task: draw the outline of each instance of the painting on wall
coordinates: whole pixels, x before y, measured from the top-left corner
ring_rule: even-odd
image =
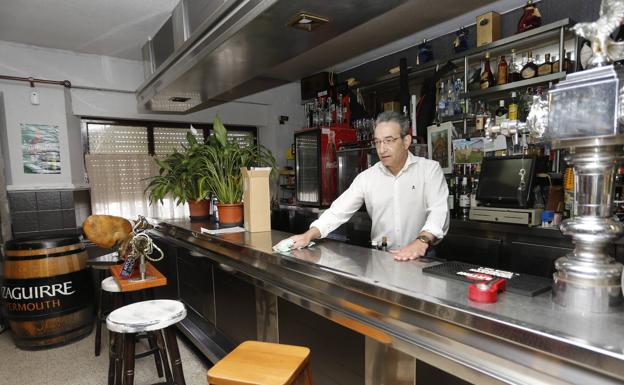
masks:
[[[21,133],[22,149],[23,169],[25,174],[61,174],[60,146],[59,145],[59,127],[54,125],[20,123]]]
[[[482,163],[484,152],[484,138],[480,137],[474,137],[476,138],[464,139],[457,139],[452,141],[452,144],[455,164],[463,164]]]
[[[452,131],[452,123],[444,123],[439,126],[435,125],[427,127],[428,149],[429,159],[438,161],[444,173],[451,173],[452,169],[451,147]]]

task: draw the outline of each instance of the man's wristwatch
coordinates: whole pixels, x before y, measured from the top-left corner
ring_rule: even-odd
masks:
[[[415,239],[425,243],[429,246],[433,245],[432,244],[432,240],[427,237],[423,235],[421,235],[419,236]]]

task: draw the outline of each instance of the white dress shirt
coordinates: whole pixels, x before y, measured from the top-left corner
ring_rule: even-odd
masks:
[[[449,228],[448,189],[441,167],[438,162],[415,156],[409,151],[404,168],[395,176],[380,162],[357,175],[350,187],[338,198],[332,204],[310,227],[316,227],[324,237],[348,220],[364,203],[372,222],[371,239],[381,243],[382,236],[386,236],[389,249],[401,248],[414,241],[421,231],[427,231],[439,239],[443,238]]]

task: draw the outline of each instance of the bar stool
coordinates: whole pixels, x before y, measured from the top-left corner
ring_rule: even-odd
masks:
[[[109,384],[121,385],[123,376],[123,385],[133,385],[134,377],[135,343],[135,334],[145,332],[149,332],[154,335],[163,363],[167,384],[185,385],[181,360],[175,332],[172,326],[185,318],[187,313],[185,307],[181,302],[172,300],[149,300],[135,303],[118,308],[109,314],[106,321],[108,330],[114,334],[114,341],[111,345],[109,364]],[[161,332],[164,331],[166,346]],[[166,361],[169,356],[169,363]]]
[[[87,266],[97,272],[98,280],[101,284],[106,278],[110,276],[110,267],[115,265],[121,263],[117,253],[113,252],[93,258],[87,259]],[[105,294],[103,290],[99,290],[98,300],[96,304],[96,324],[95,347],[95,357],[99,356],[101,343],[101,322],[105,320],[106,312],[102,308]],[[113,287],[109,292],[118,292],[119,290],[115,291]],[[115,306],[113,308],[119,307],[119,305]]]
[[[137,339],[145,337],[148,339],[149,347],[147,351],[135,354],[135,358],[142,358],[153,354],[158,376],[159,378],[163,377],[163,367],[161,357],[161,352],[157,343],[157,336],[151,332],[138,334],[134,337]],[[124,304],[123,295],[125,294],[121,292],[121,289],[114,277],[111,276],[103,280],[101,284],[101,293],[108,293],[112,298],[112,310],[119,308]],[[96,331],[96,356],[99,355],[100,343],[99,341],[101,332],[101,322],[106,320],[108,312],[102,311],[98,315],[98,321]],[[112,348],[115,343],[114,333],[109,331],[109,344]],[[115,374],[112,372],[109,366],[109,380]],[[101,303],[99,308],[102,309]],[[113,385],[110,381],[109,384]]]
[[[309,363],[310,350],[306,347],[253,341],[245,341],[213,366],[207,373],[208,384],[213,385],[288,385],[296,383],[307,385],[312,385]]]

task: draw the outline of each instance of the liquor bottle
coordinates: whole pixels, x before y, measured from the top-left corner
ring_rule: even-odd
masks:
[[[386,251],[388,251],[387,244],[387,237],[385,236],[382,237],[381,250]]]
[[[475,130],[480,131],[484,130],[486,122],[486,112],[485,105],[483,101],[479,101],[478,112],[477,110],[475,121]]]
[[[538,76],[542,76],[550,74],[553,72],[552,69],[553,66],[551,61],[550,60],[550,54],[545,54],[545,61],[538,66]]]
[[[522,79],[529,79],[537,76],[538,70],[538,69],[537,65],[533,62],[532,53],[530,50],[528,53],[527,63],[524,66],[521,71],[521,75]]]
[[[571,58],[572,54],[571,52],[567,52],[564,59],[564,65],[563,70],[567,73],[572,73],[574,70],[574,62]]]
[[[446,116],[453,116],[455,113],[455,102],[454,83],[453,81],[450,77],[447,81],[447,85],[446,87],[447,91],[446,112]]]
[[[444,81],[440,81],[439,101],[438,104],[438,117],[442,117],[446,116],[446,107],[447,109],[446,102],[445,83]]]
[[[461,216],[461,211],[459,203],[460,199],[461,181],[460,183],[461,178],[458,171],[457,173],[454,173],[455,186],[454,203],[455,213],[454,217],[456,218],[460,218]]]
[[[495,112],[495,124],[499,126],[502,122],[507,120],[508,118],[508,111],[506,107],[505,109],[505,101],[500,99],[498,108]]]
[[[522,67],[520,63],[517,59],[515,49],[512,49],[511,54],[510,61],[508,65],[508,74],[507,79],[508,83],[509,83],[521,80],[520,71]]]
[[[455,217],[455,205],[454,207],[455,199],[455,181],[453,177],[451,177],[448,182],[449,186],[449,194],[447,200],[447,201],[449,212],[450,217]]]
[[[560,62],[557,56],[553,55],[552,60],[552,73],[556,73],[560,71]]]
[[[526,5],[523,8],[523,13],[518,23],[517,29],[517,33],[524,32],[537,27],[541,26],[541,15],[537,7],[532,0],[528,0]]]
[[[459,201],[460,215],[462,219],[469,219],[470,203],[470,197],[471,193],[467,178],[465,175],[462,179]]]
[[[479,180],[477,176],[472,177],[471,189],[472,193],[470,199],[470,207],[477,207],[478,203],[476,199],[476,195],[478,187]]]
[[[511,93],[512,98],[508,108],[508,119],[511,120],[518,120],[518,106],[517,95],[515,91]]]
[[[506,84],[508,81],[507,76],[508,78],[508,64],[506,60],[504,55],[501,55],[500,59],[499,60],[497,72],[496,77],[496,84],[499,85]]]
[[[490,66],[490,53],[485,54],[483,70],[480,77],[480,89],[486,89],[490,87],[495,85],[494,77],[491,71]]]

